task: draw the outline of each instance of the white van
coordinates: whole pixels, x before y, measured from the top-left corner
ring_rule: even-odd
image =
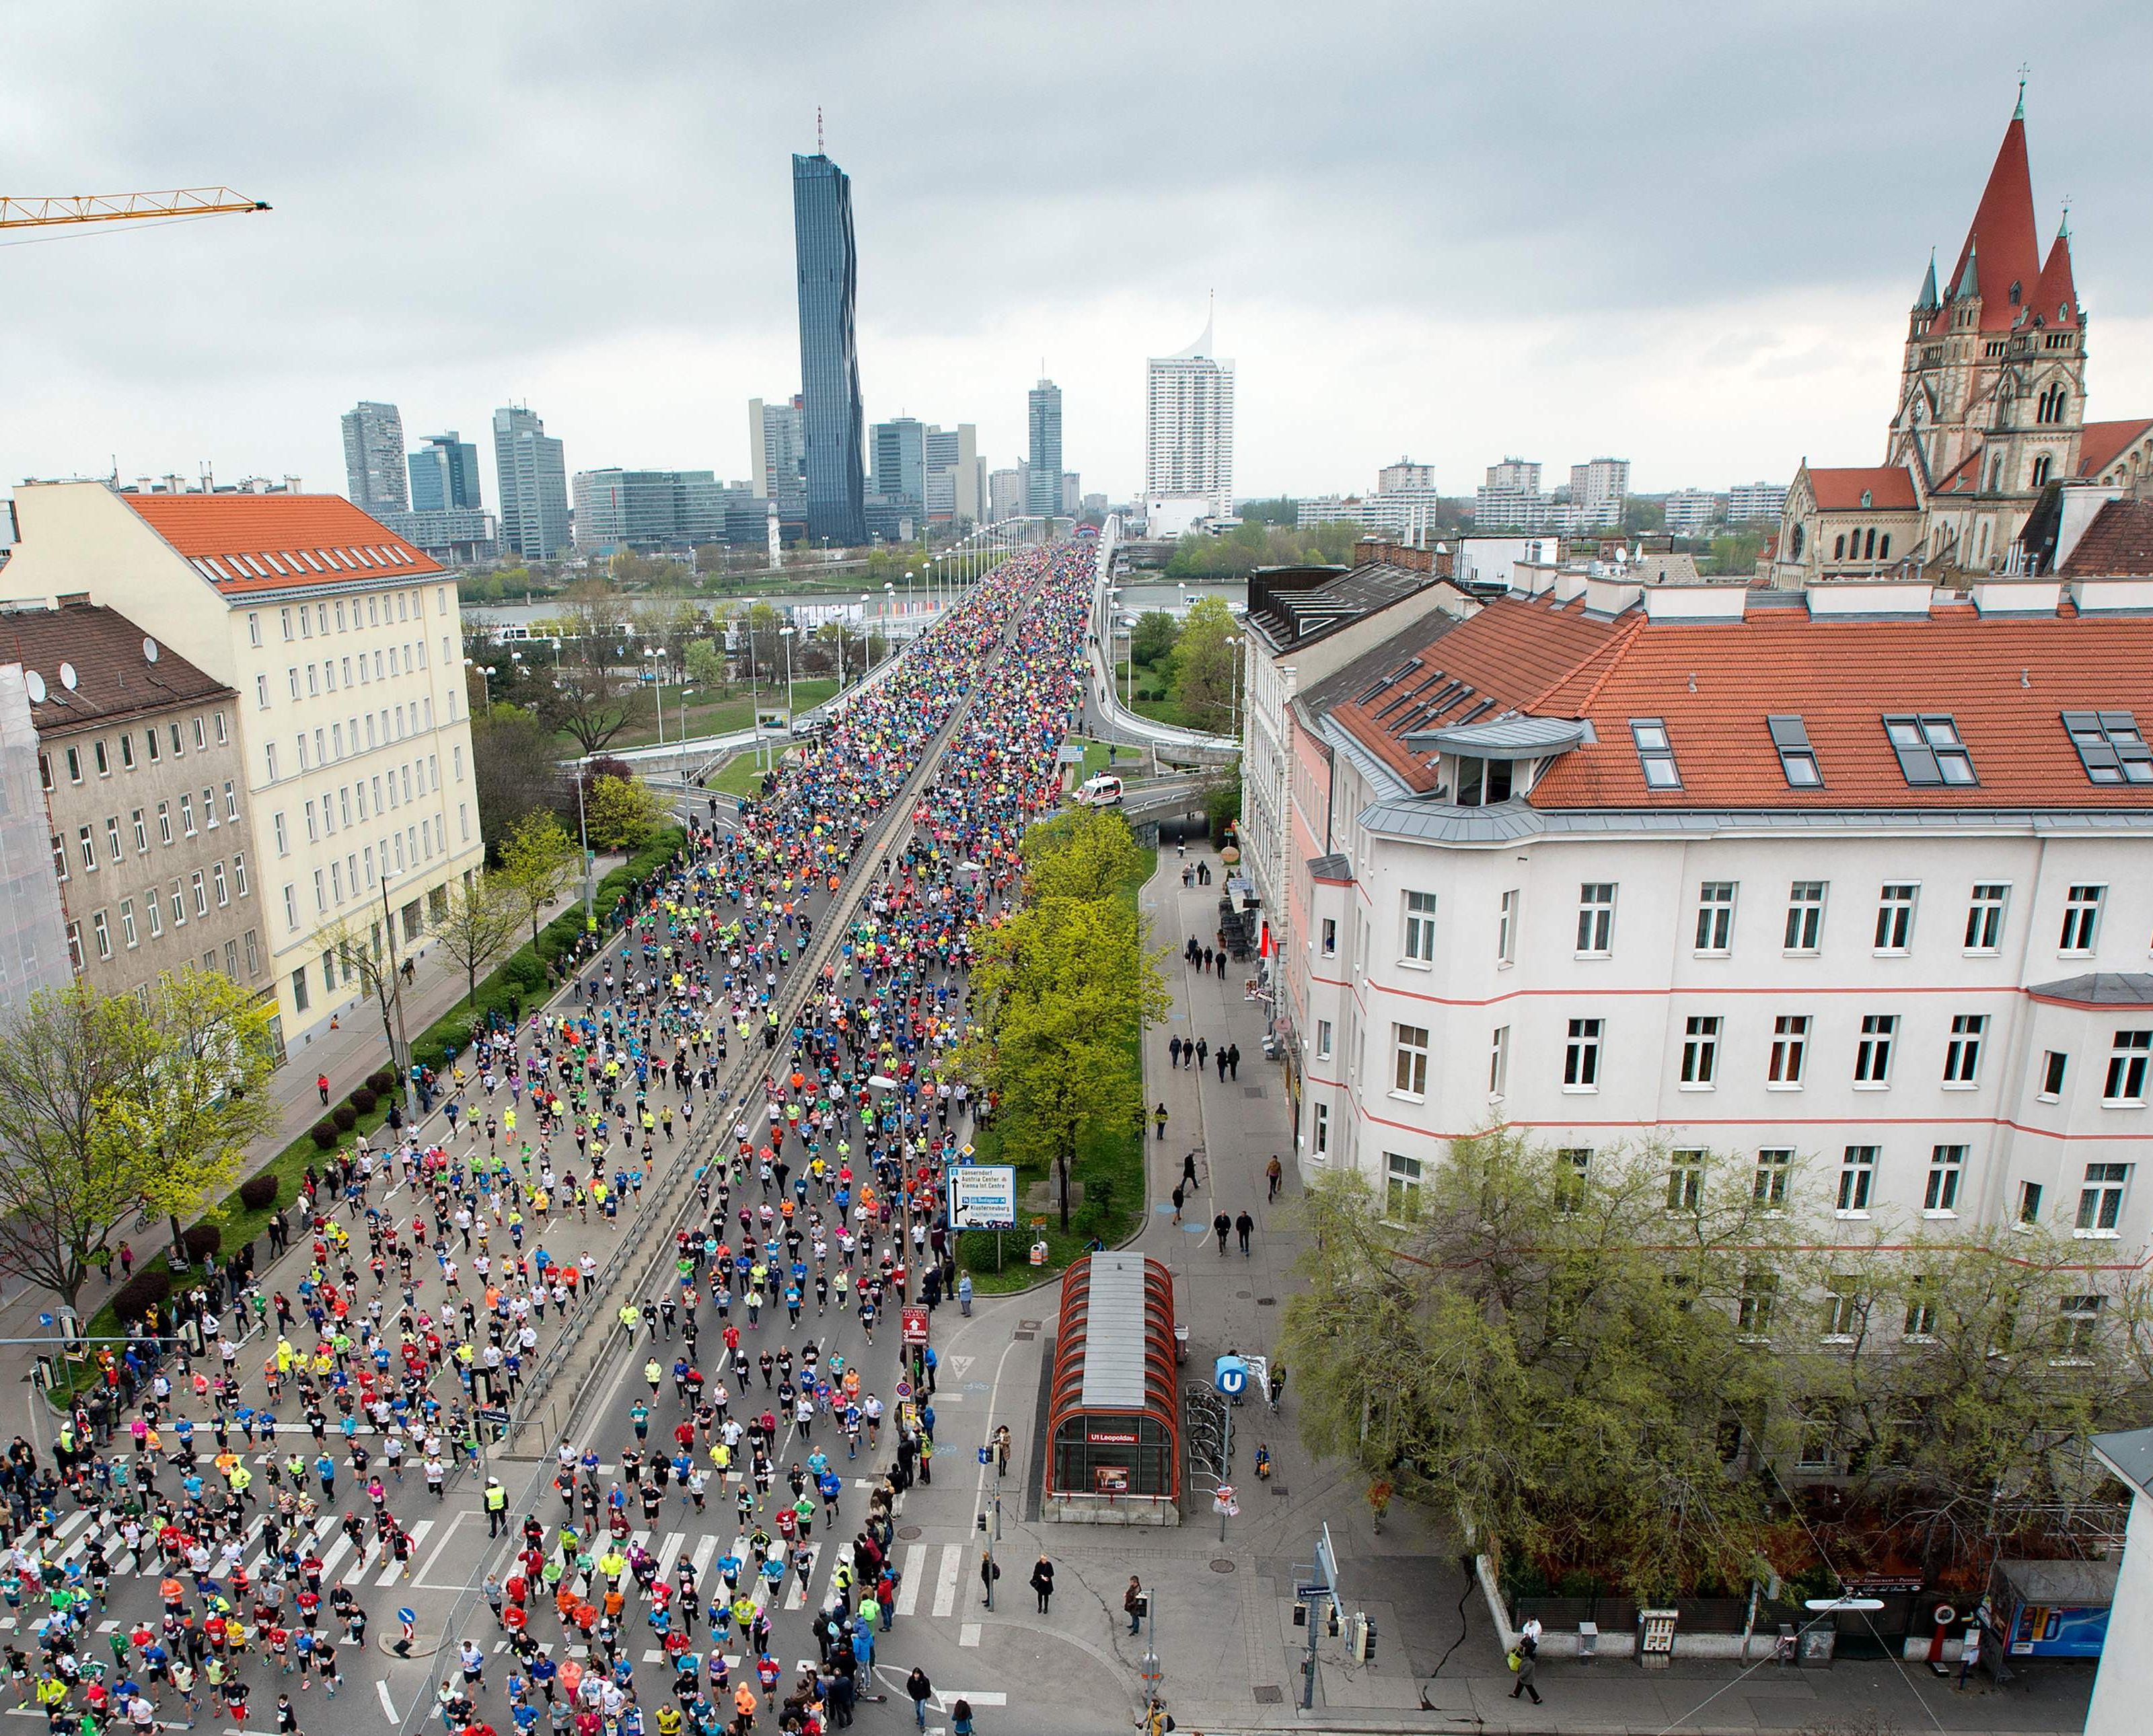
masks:
[[[1074,800],[1081,805],[1097,807],[1111,807],[1121,805],[1123,793],[1122,778],[1112,774],[1102,773],[1094,776],[1078,787],[1074,793]]]

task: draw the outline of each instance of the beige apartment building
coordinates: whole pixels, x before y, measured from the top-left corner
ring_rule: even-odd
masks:
[[[398,948],[422,952],[454,883],[481,865],[483,849],[472,775],[460,612],[452,578],[437,563],[341,497],[281,492],[149,493],[74,481],[23,484],[13,496],[19,541],[0,573],[0,598],[61,606],[89,600],[111,606],[237,697],[228,702],[241,757],[237,793],[254,845],[247,858],[260,944],[275,984],[281,1039],[297,1052],[359,999],[360,985],[318,942],[324,927],[342,922],[382,948],[392,922]]]
[[[110,995],[136,991],[169,972],[196,964],[266,992],[271,982],[249,820],[233,691],[112,608],[78,603],[56,608],[17,608],[0,615],[0,659],[20,664],[38,741],[40,778],[74,974]]]

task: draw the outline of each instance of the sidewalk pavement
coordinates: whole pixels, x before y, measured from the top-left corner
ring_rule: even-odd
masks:
[[[1957,1690],[1918,1667],[1847,1661],[1825,1671],[1688,1662],[1649,1672],[1626,1661],[1542,1662],[1536,1681],[1545,1704],[1509,1699],[1514,1683],[1481,1590],[1461,1569],[1457,1540],[1425,1513],[1394,1501],[1377,1534],[1356,1469],[1310,1455],[1299,1441],[1291,1373],[1280,1417],[1254,1399],[1234,1412],[1234,1480],[1240,1513],[1221,1527],[1203,1492],[1192,1489],[1176,1530],[1051,1524],[1036,1520],[1046,1408],[1040,1390],[1053,1337],[1056,1292],[1051,1285],[978,1304],[970,1320],[939,1309],[933,1328],[942,1363],[936,1459],[949,1474],[905,1495],[900,1529],[924,1571],[938,1542],[958,1586],[976,1586],[981,1516],[995,1525],[993,1474],[974,1459],[1000,1422],[1016,1437],[994,1550],[1005,1575],[992,1614],[972,1594],[954,1650],[927,1620],[898,1622],[900,1657],[923,1660],[937,1683],[978,1679],[1056,1727],[1070,1707],[1099,1708],[1102,1673],[1134,1713],[1147,1644],[1157,1646],[1165,1698],[1183,1730],[1449,1731],[1631,1733],[1785,1732],[1871,1710],[1908,1733],[2073,1732],[2081,1729],[2093,1672],[2080,1665],[2028,1672],[2026,1691]],[[1177,1321],[1190,1328],[1186,1381],[1205,1380],[1214,1355],[1273,1351],[1281,1310],[1296,1286],[1298,1185],[1282,1074],[1262,1058],[1263,1008],[1244,989],[1250,967],[1229,963],[1224,980],[1185,965],[1179,952],[1189,934],[1214,944],[1222,864],[1207,850],[1214,883],[1183,890],[1172,848],[1142,895],[1154,944],[1167,949],[1172,1013],[1145,1041],[1145,1108],[1167,1104],[1167,1137],[1148,1140],[1151,1211],[1135,1245],[1173,1271]],[[1322,1631],[1312,1710],[1298,1710],[1307,1629],[1293,1626],[1293,1592],[1326,1522],[1340,1560],[1344,1606],[1376,1619],[1377,1658],[1360,1665]],[[1241,1047],[1239,1078],[1168,1065],[1173,1036]],[[1154,1600],[1152,1632],[1132,1638],[1118,1613],[1130,1574],[1138,1574]],[[1257,1224],[1247,1257],[1231,1235],[1221,1256],[1209,1221],[1246,1208]],[[1042,1552],[1058,1575],[1052,1612],[1039,1616],[1025,1581]],[[1188,1152],[1199,1149],[1199,1189],[1176,1226],[1170,1197]],[[1285,1171],[1280,1199],[1267,1201],[1264,1168],[1275,1152]],[[1272,1453],[1274,1476],[1258,1484],[1250,1468],[1258,1442]]]

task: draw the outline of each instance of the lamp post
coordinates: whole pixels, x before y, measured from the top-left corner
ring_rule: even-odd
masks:
[[[410,1053],[401,995],[402,981],[397,954],[395,922],[389,897],[389,883],[394,874],[384,868],[380,871],[379,882],[386,929],[397,1038],[397,1071],[402,1082],[407,1123],[415,1133],[419,1120],[415,1087],[411,1074]]]
[[[786,730],[789,737],[793,732],[794,725],[793,709],[793,684],[791,645],[797,629],[788,624],[779,629],[779,636],[784,643],[786,690]]]
[[[1243,635],[1228,635],[1225,641],[1233,660],[1229,670],[1229,735],[1239,737],[1238,706],[1241,650],[1244,642]]]
[[[886,639],[893,630],[893,621],[895,588],[894,582],[886,582],[883,588],[885,597],[885,630]]]
[[[582,851],[582,876],[587,932],[595,929],[592,875],[592,858],[588,843],[585,798],[586,771],[589,756],[578,757],[576,772],[579,832]]]
[[[743,621],[748,640],[748,658],[756,746],[759,763],[767,771],[767,761],[764,752],[762,725],[760,715],[759,683],[756,669],[752,617],[756,599],[745,599],[746,608]]]

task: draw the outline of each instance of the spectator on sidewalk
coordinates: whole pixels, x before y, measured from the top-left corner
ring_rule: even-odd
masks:
[[[1132,1575],[1124,1595],[1123,1608],[1129,1619],[1128,1633],[1132,1636],[1139,1632],[1145,1601],[1139,1576]]]
[[[1036,1595],[1038,1613],[1046,1614],[1050,1612],[1051,1600],[1054,1591],[1054,1570],[1047,1556],[1042,1553],[1036,1563],[1028,1581]]]
[[[1153,1112],[1153,1118],[1157,1130],[1157,1138],[1161,1143],[1164,1141],[1168,1118],[1168,1112],[1162,1099],[1158,1104]]]
[[[1267,1200],[1275,1202],[1280,1191],[1283,1173],[1281,1161],[1278,1155],[1273,1154],[1265,1169],[1268,1188]]]
[[[1212,1220],[1212,1227],[1217,1236],[1219,1255],[1222,1258],[1226,1251],[1227,1239],[1232,1226],[1231,1221],[1222,1208]]]
[[[1238,1237],[1239,1248],[1244,1257],[1250,1256],[1251,1252],[1250,1241],[1255,1222],[1244,1208],[1239,1213],[1234,1221],[1234,1228]]]

